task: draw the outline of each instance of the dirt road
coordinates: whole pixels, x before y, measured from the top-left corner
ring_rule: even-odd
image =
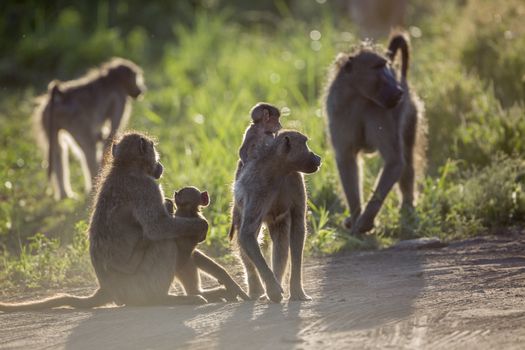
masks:
[[[47,348],[84,349],[298,349],[360,349],[373,348],[500,349],[525,348],[525,232],[511,236],[479,238],[453,244],[443,249],[367,252],[308,261],[305,270],[306,290],[314,298],[313,302],[272,304],[265,302],[246,302],[215,304],[196,307],[106,308],[89,311],[57,310],[29,313],[0,314],[0,348],[37,349]]]

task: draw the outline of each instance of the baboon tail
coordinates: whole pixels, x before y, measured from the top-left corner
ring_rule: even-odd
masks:
[[[58,130],[55,130],[56,128],[54,124],[54,103],[59,89],[57,81],[52,81],[49,85],[48,89],[49,93],[48,112],[47,125],[43,126],[47,129],[48,145],[48,152],[47,156],[48,164],[48,172],[47,170],[48,179],[51,179],[52,172],[54,167],[53,160],[53,155],[57,146],[58,140]]]
[[[398,49],[401,49],[401,56],[402,60],[401,65],[401,71],[402,79],[406,80],[409,63],[409,39],[405,33],[397,33],[391,36],[390,42],[388,47],[388,51],[387,55],[392,62],[394,61],[396,54]]]
[[[8,304],[0,303],[0,312],[32,311],[48,309],[63,306],[68,306],[80,309],[86,309],[104,305],[110,302],[111,298],[100,288],[92,295],[87,297],[79,297],[67,295],[53,297],[51,298],[39,301],[13,304]]]

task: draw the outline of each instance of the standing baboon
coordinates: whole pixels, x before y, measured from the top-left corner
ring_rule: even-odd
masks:
[[[369,43],[364,43],[357,52],[351,55],[341,54],[337,57],[329,83],[326,98],[326,110],[330,135],[342,184],[351,216],[345,219],[345,226],[352,229],[352,234],[367,232],[373,228],[374,220],[385,198],[395,183],[399,181],[402,198],[402,209],[413,209],[416,170],[421,170],[424,166],[425,134],[425,123],[423,113],[423,105],[415,93],[410,91],[407,82],[407,73],[409,61],[409,50],[407,38],[402,34],[396,34],[391,39],[386,57],[379,53],[376,48]],[[360,152],[370,153],[378,150],[385,163],[373,194],[362,214],[361,210],[361,188],[359,156]],[[402,52],[400,79],[396,78],[397,72],[391,67],[398,49]]]
[[[144,135],[137,133],[130,133],[123,136],[119,143],[113,145],[112,157],[101,172],[89,228],[90,250],[92,263],[99,282],[99,288],[92,296],[83,298],[71,296],[57,297],[37,302],[22,304],[0,304],[0,311],[34,310],[62,306],[85,308],[100,306],[112,302],[122,305],[165,305],[195,303],[205,303],[206,299],[199,295],[174,296],[168,293],[172,282],[178,270],[178,252],[177,239],[187,237],[196,237],[197,241],[205,240],[208,224],[202,216],[188,218],[171,216],[165,207],[161,188],[156,181],[161,176],[163,169],[152,141]],[[137,254],[142,257],[132,272],[126,270],[122,265],[132,261]],[[195,264],[200,268],[201,262],[200,257],[194,259]],[[229,297],[237,292],[229,290],[224,296]],[[223,276],[218,274],[217,278],[221,280]]]
[[[90,191],[92,184],[92,180],[97,174],[100,162],[98,145],[112,139],[119,130],[126,125],[130,110],[129,97],[136,98],[146,90],[143,81],[142,69],[130,61],[119,58],[115,58],[100,67],[91,71],[85,76],[75,80],[64,82],[54,81],[49,84],[48,93],[38,99],[38,105],[34,113],[34,125],[38,140],[47,157],[48,165],[48,176],[53,185],[56,199],[74,196],[71,188],[69,174],[68,149],[71,148],[80,161],[83,169],[86,192]],[[109,122],[109,131],[104,130]]]
[[[302,173],[315,173],[321,164],[321,158],[309,150],[307,143],[307,137],[296,131],[283,131],[278,134],[270,147],[257,158],[247,163],[234,185],[234,204],[239,214],[239,222],[234,222],[233,232],[238,232],[238,240],[242,260],[246,271],[250,297],[255,300],[265,292],[258,274],[260,274],[265,284],[267,297],[274,302],[280,302],[283,296],[282,281],[287,266],[289,251],[291,255],[290,300],[308,300],[312,299],[304,292],[302,281],[302,257],[306,232],[306,192]],[[263,223],[267,225],[273,245],[272,258],[272,271],[267,264],[258,246],[257,239]]]
[[[234,180],[237,180],[244,165],[248,161],[258,157],[262,153],[264,153],[274,139],[276,134],[282,127],[279,120],[280,116],[280,112],[278,108],[268,103],[259,102],[252,108],[250,113],[252,122],[245,132],[241,146],[239,150],[239,159],[235,173]],[[233,236],[233,225],[240,225],[238,209],[233,202],[231,210],[232,224],[230,228],[229,235],[230,241]]]

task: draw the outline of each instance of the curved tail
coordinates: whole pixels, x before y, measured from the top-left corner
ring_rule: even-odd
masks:
[[[406,80],[407,73],[409,65],[409,39],[405,33],[398,33],[391,36],[390,43],[389,42],[387,57],[393,62],[397,53],[398,49],[401,49],[401,55],[402,59],[401,66],[401,75],[403,80]]]
[[[61,296],[53,297],[39,301],[13,304],[8,304],[0,303],[0,311],[5,312],[28,311],[33,311],[53,308],[63,306],[69,306],[75,308],[82,309],[91,308],[104,305],[111,301],[110,297],[100,288],[92,295],[87,297],[79,297],[67,295]]]

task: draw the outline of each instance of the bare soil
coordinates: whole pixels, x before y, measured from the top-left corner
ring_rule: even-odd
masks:
[[[64,309],[39,312],[0,314],[0,348],[31,349],[57,348],[74,349],[306,349],[428,348],[433,349],[525,349],[525,232],[504,236],[476,238],[452,244],[441,249],[421,250],[387,250],[375,252],[364,252],[307,261],[305,269],[305,286],[313,301],[276,304],[261,301],[213,304],[201,306],[130,308],[109,307],[86,311]]]

